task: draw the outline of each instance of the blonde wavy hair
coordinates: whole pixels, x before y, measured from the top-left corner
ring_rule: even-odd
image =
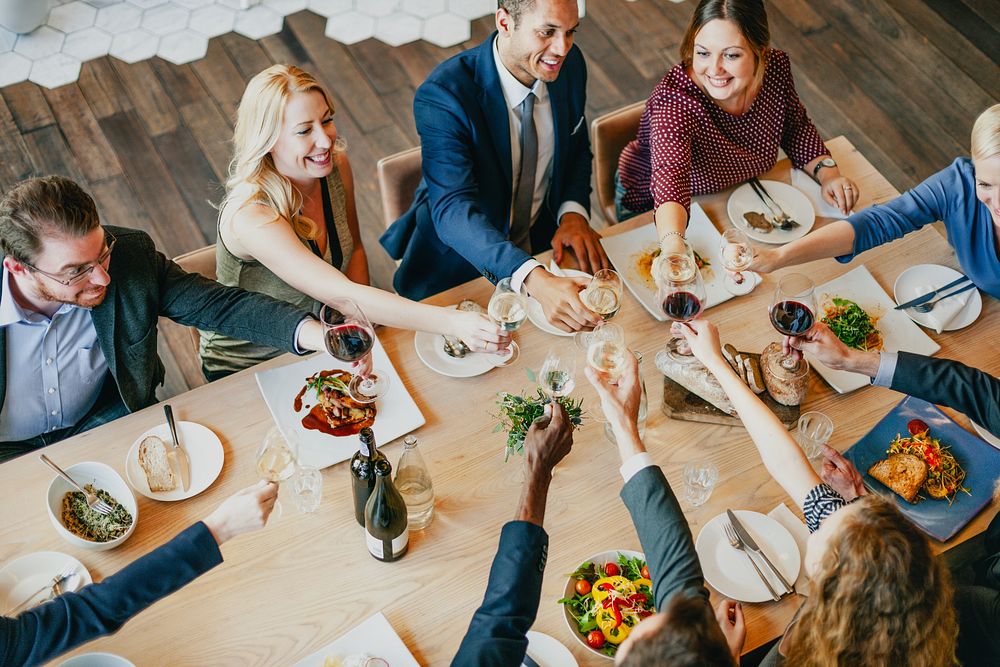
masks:
[[[859,665],[934,667],[955,665],[958,628],[952,601],[952,588],[948,571],[943,562],[933,556],[928,540],[914,525],[904,518],[893,502],[872,493],[856,502],[861,506],[845,519],[839,534],[832,537],[817,574],[812,577],[809,596],[793,626],[787,665],[814,667],[845,667]]]
[[[329,94],[312,75],[292,65],[276,64],[258,73],[248,83],[238,108],[233,140],[234,150],[226,183],[226,194],[220,205],[220,216],[230,217],[247,205],[260,204],[268,207],[276,213],[272,222],[282,218],[289,221],[298,236],[307,240],[316,238],[321,229],[316,222],[299,213],[303,202],[302,195],[289,179],[279,173],[270,154],[280,134],[286,107],[293,94],[316,91],[321,94],[333,113],[335,106]],[[339,137],[331,152],[336,155],[346,150],[346,145]]]
[[[1000,104],[995,104],[984,111],[976,120],[971,135],[971,156],[973,160],[982,160],[1000,154]]]

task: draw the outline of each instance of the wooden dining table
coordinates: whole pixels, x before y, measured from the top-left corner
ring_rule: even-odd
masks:
[[[552,336],[527,322],[516,333],[522,356],[515,364],[463,380],[439,375],[423,364],[414,350],[414,332],[382,327],[378,335],[396,370],[427,421],[415,434],[433,480],[436,499],[434,520],[427,529],[411,533],[409,554],[395,564],[378,562],[367,553],[362,530],[354,519],[347,465],[342,463],[323,470],[323,500],[316,513],[299,513],[283,488],[284,514],[263,529],[223,545],[224,563],[135,617],[117,634],[91,642],[73,653],[104,651],[122,655],[138,665],[290,665],[325,646],[374,613],[382,611],[421,665],[448,665],[483,597],[502,524],[513,518],[524,478],[520,456],[504,461],[505,433],[494,433],[497,391],[534,391],[526,369],[537,369],[548,349],[574,350],[573,338]],[[29,553],[54,549],[78,557],[99,582],[202,518],[233,493],[257,481],[253,455],[273,421],[254,380],[257,367],[169,399],[177,419],[196,421],[216,432],[223,444],[226,458],[220,476],[207,491],[181,502],[158,502],[138,495],[138,523],[133,535],[119,548],[105,552],[82,551],[61,540],[47,517],[45,493],[53,474],[31,454],[0,465],[0,484],[7,509],[0,530],[0,565]],[[573,449],[555,471],[544,521],[551,542],[535,628],[568,646],[581,666],[610,664],[578,643],[559,604],[569,573],[591,555],[611,549],[641,549],[627,510],[619,497],[622,482],[617,451],[606,439],[596,394],[583,377],[581,353],[575,392],[589,417],[575,434]],[[669,419],[661,410],[664,378],[653,362],[668,337],[668,324],[655,321],[627,291],[616,321],[626,329],[629,346],[646,356],[642,368],[649,408],[644,444],[680,496],[682,467],[689,461],[706,458],[719,468],[719,480],[708,502],[695,509],[681,502],[693,534],[728,507],[768,512],[783,502],[801,517],[800,509],[769,476],[744,428]],[[940,233],[931,226],[866,253],[847,265],[825,259],[792,269],[823,283],[863,263],[889,295],[896,277],[908,267],[927,262],[957,267],[956,257]],[[845,451],[903,398],[888,389],[869,386],[840,396],[813,372],[803,410],[820,410],[834,419],[833,447]],[[47,448],[45,453],[64,466],[83,461],[106,462],[124,476],[125,456],[137,436],[162,421],[162,407],[154,406]],[[723,339],[741,350],[757,351],[778,338],[766,314],[776,281],[786,270],[765,276],[754,292],[706,310],[705,316],[719,327]],[[1000,302],[985,295],[980,319],[963,330],[928,335],[941,345],[938,356],[957,359],[999,376]],[[899,194],[846,139],[841,136],[827,143],[843,172],[861,187],[860,209]],[[776,602],[745,605],[748,651],[780,635],[804,598],[793,595]],[[426,300],[444,306],[469,298],[486,305],[493,286],[479,278]],[[730,191],[695,198],[719,230],[730,226],[725,209]],[[940,552],[978,535],[997,511],[993,503],[947,544],[933,543]],[[603,231],[611,236],[650,222],[649,214]],[[764,177],[788,182],[790,165],[784,159]],[[401,454],[401,443],[380,443],[394,465]],[[297,360],[287,354],[264,365],[270,368]],[[964,415],[945,410],[965,427],[970,423]]]

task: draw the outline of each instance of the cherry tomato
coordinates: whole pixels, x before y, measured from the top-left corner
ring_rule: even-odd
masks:
[[[927,432],[929,429],[928,425],[923,421],[918,419],[914,419],[909,422],[907,426],[908,431],[912,435],[917,435],[921,433]]]
[[[599,649],[603,647],[606,641],[603,633],[599,630],[592,630],[587,635],[586,639],[588,646],[594,649]]]
[[[579,595],[587,595],[591,590],[591,584],[585,579],[577,579],[575,586],[576,593]]]
[[[620,569],[618,565],[614,563],[609,563],[604,566],[605,575],[609,577],[616,576],[620,575]]]
[[[643,566],[641,569],[641,577],[645,579],[651,579],[649,571],[648,566]]]

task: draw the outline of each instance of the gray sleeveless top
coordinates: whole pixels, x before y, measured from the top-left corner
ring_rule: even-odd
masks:
[[[220,235],[216,244],[217,279],[223,285],[239,287],[248,291],[262,293],[297,306],[304,310],[318,314],[321,304],[313,298],[294,289],[257,260],[242,260],[232,254],[226,247]],[[346,197],[339,170],[335,168],[322,184],[323,206],[328,242],[323,259],[342,271],[346,271],[354,249],[352,236],[347,222]],[[233,338],[215,332],[201,331],[200,354],[205,369],[214,372],[235,372],[279,355],[285,351]],[[316,242],[301,240],[315,254],[319,254]]]

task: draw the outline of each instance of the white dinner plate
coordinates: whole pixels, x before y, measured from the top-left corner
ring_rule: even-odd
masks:
[[[323,667],[328,658],[336,661],[354,655],[363,654],[383,658],[392,667],[420,667],[415,659],[382,612],[378,612],[316,652],[294,664],[292,667]]]
[[[430,369],[444,376],[459,378],[474,377],[485,373],[493,369],[504,358],[497,355],[473,352],[467,353],[463,358],[456,358],[449,355],[444,351],[444,337],[439,334],[417,331],[414,336],[414,345],[418,358]]]
[[[971,422],[973,428],[981,438],[994,447],[1000,449],[1000,438],[990,432],[980,425],[975,422]]]
[[[932,264],[921,264],[910,267],[898,276],[894,285],[894,297],[898,305],[914,299],[920,296],[919,288],[931,285],[945,285],[959,278],[962,274],[949,267]],[[982,298],[977,288],[968,291],[969,297],[966,304],[943,330],[950,331],[961,329],[974,323],[982,311]],[[911,308],[902,311],[912,320],[925,328],[935,329],[927,314],[918,313]]]
[[[352,364],[340,361],[325,353],[317,353],[299,361],[275,368],[257,372],[255,376],[261,392],[275,422],[284,434],[290,428],[296,434],[299,444],[299,463],[308,467],[325,468],[350,458],[359,447],[359,435],[332,436],[319,431],[303,428],[302,420],[308,412],[305,406],[315,406],[316,400],[308,391],[303,400],[303,409],[296,413],[293,402],[309,377],[321,370],[350,370]],[[376,416],[372,427],[377,443],[385,445],[423,425],[426,421],[376,336],[371,352],[374,369],[384,372],[390,382],[387,394],[376,401]]]
[[[190,484],[187,493],[183,489],[181,480],[177,478],[177,487],[171,491],[154,492],[150,490],[147,478],[138,461],[139,446],[144,438],[153,435],[160,437],[169,449],[172,438],[168,424],[160,424],[146,431],[135,440],[127,454],[125,465],[126,477],[130,486],[140,494],[155,500],[168,501],[176,501],[193,497],[206,489],[218,478],[223,466],[225,455],[221,441],[215,433],[199,423],[187,421],[175,421],[182,449],[188,454],[190,465]],[[175,477],[179,474],[174,470]]]
[[[655,225],[651,223],[620,234],[601,238],[602,246],[632,294],[655,319],[662,321],[668,320],[660,307],[656,285],[647,269],[640,270],[640,264],[647,265],[642,259],[659,246]],[[708,264],[700,268],[706,292],[705,310],[735,297],[724,286],[725,271],[721,261],[721,235],[698,203],[692,203],[686,237],[689,244]],[[751,271],[745,273],[759,283],[760,277]]]
[[[50,584],[56,576],[62,573],[69,567],[77,567],[76,573],[60,586],[65,593],[75,591],[93,582],[90,574],[80,561],[70,555],[53,551],[31,553],[18,558],[4,565],[0,570],[0,613],[5,614],[32,596],[36,600],[42,600],[44,595],[35,595],[41,588]]]
[[[765,214],[769,218],[774,218],[767,208],[747,182],[736,188],[727,201],[727,212],[732,224],[753,239],[767,244],[785,244],[805,236],[815,224],[815,211],[807,196],[796,188],[783,182],[767,180],[760,180],[775,202],[800,225],[788,231],[775,228],[767,234],[751,227],[743,217],[745,213],[754,212]]]
[[[554,638],[546,634],[533,630],[527,632],[528,643],[527,654],[541,667],[578,667],[578,664],[569,649]]]
[[[88,653],[75,656],[59,664],[59,667],[135,667],[134,663],[120,656],[108,653],[101,652],[99,653]]]
[[[730,544],[723,527],[730,519],[723,513],[713,518],[703,527],[696,540],[696,549],[706,581],[720,593],[730,598],[744,602],[758,602],[771,601],[772,597],[746,557],[746,553],[733,548]],[[771,517],[750,510],[733,510],[737,517],[786,580],[793,583],[797,578],[801,567],[801,555],[793,536],[779,523]],[[761,562],[760,567],[779,593],[782,588],[779,582]]]
[[[941,347],[900,311],[894,310],[895,304],[863,264],[840,276],[816,287],[815,292],[818,310],[817,319],[823,319],[824,304],[835,297],[845,298],[855,302],[870,315],[877,319],[876,325],[883,337],[884,350],[892,352],[905,351],[917,354],[932,355]],[[806,358],[818,374],[822,377],[839,393],[846,393],[870,385],[870,378],[864,374],[832,369],[828,368],[808,353]]]
[[[536,327],[547,333],[558,336],[564,336],[568,337],[573,336],[575,332],[567,332],[560,329],[551,324],[547,319],[540,303],[534,298],[529,296],[527,300],[527,317]],[[560,270],[565,277],[580,277],[590,279],[592,275],[582,271],[568,268]]]

